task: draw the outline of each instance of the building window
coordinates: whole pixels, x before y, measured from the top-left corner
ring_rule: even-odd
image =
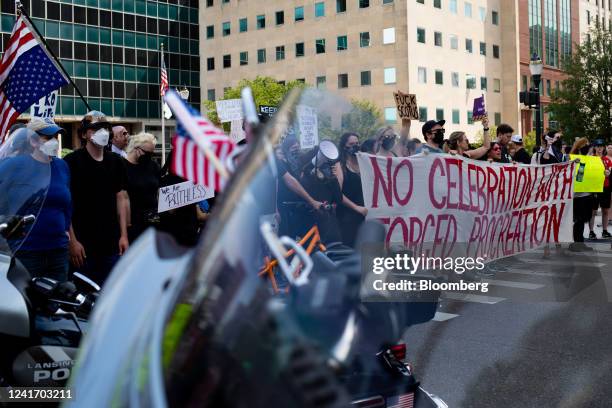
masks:
[[[487,13],[485,8],[483,7],[479,7],[479,15],[481,23],[486,21],[486,15]]]
[[[455,124],[460,124],[460,111],[456,109],[453,109],[452,112],[452,123]]]
[[[552,90],[551,80],[549,79],[547,79],[546,82],[546,94],[549,98],[551,96]]]
[[[418,82],[421,84],[426,84],[427,82],[427,71],[425,67],[418,67]]]
[[[442,33],[440,32],[434,32],[434,45],[440,47],[442,47]]]
[[[455,87],[459,87],[459,73],[455,72],[452,72],[451,74],[451,78],[452,86]]]
[[[480,42],[480,55],[485,56],[486,56],[486,43],[484,42]]]
[[[325,53],[325,39],[317,39],[315,42],[315,46],[316,54],[320,54]]]
[[[473,124],[473,112],[471,111],[467,111],[467,122],[469,125]]]
[[[304,19],[304,7],[302,6],[298,7],[295,7],[295,21],[303,21]]]
[[[499,23],[499,15],[497,11],[492,11],[491,20],[493,25],[498,25]]]
[[[346,12],[346,0],[336,0],[336,11],[337,13],[341,13]]]
[[[469,89],[476,89],[476,78],[475,76],[470,74],[466,74],[466,88]]]
[[[210,71],[214,70],[215,68],[215,62],[214,57],[209,57],[211,58],[207,58],[207,70]]]
[[[265,15],[258,15],[256,18],[256,25],[257,29],[264,29],[265,27]]]
[[[442,8],[441,1],[442,0],[434,0],[433,3],[434,8],[442,9],[440,8]]]
[[[568,57],[572,54],[572,43],[571,4],[571,0],[561,0],[559,7],[560,30],[561,44],[561,57],[564,59]],[[608,24],[608,30],[612,32],[612,17]],[[612,13],[611,4],[611,0],[608,0],[608,11]],[[606,21],[602,19],[602,23]]]
[[[347,36],[338,36],[337,39],[337,51],[343,51],[348,49]]]
[[[396,83],[396,69],[395,67],[391,67],[389,68],[384,68],[384,84],[392,84]]]
[[[456,50],[458,50],[458,37],[455,35],[450,35],[450,45],[451,49]]]
[[[384,108],[384,112],[385,122],[388,123],[395,123],[397,120],[397,109],[394,107],[386,107]]]
[[[465,17],[471,18],[472,16],[472,4],[468,2],[465,2],[464,7],[464,13]]]
[[[416,2],[420,4],[424,4],[424,0],[416,0]]]
[[[444,109],[442,108],[437,108],[436,111],[436,120],[439,121],[444,120]]]
[[[284,11],[278,11],[275,13],[276,21],[276,25],[283,25],[284,23]]]
[[[358,0],[359,2],[359,8],[368,8],[369,6],[369,0]]]
[[[436,70],[435,73],[435,83],[438,85],[443,85],[443,71],[439,70]]]
[[[207,100],[211,101],[215,101],[216,99],[216,95],[215,89],[208,89],[207,92]]]
[[[494,115],[494,124],[495,126],[499,126],[501,123],[501,113],[497,112],[495,112]]]
[[[493,57],[497,59],[501,58],[500,57],[499,45],[493,45]]]
[[[383,0],[383,4],[389,4],[393,3],[394,0]]]
[[[389,28],[383,29],[383,44],[390,44],[395,43],[395,29],[396,28],[393,27]]]
[[[206,27],[206,38],[209,39],[214,38],[214,26],[212,25]]]
[[[248,65],[248,52],[244,51],[246,52],[240,52],[239,58],[240,56],[240,64],[241,66]]]
[[[368,32],[361,32],[360,35],[360,47],[369,47],[370,45],[370,33]]]
[[[480,80],[480,86],[481,90],[486,91],[487,89],[487,78],[485,77],[481,77]]]
[[[326,76],[317,76],[316,79],[316,87],[319,89],[325,89],[326,87]]]
[[[315,17],[324,17],[325,15],[325,3],[323,2],[317,2],[319,3],[315,3]]]
[[[494,79],[493,86],[493,91],[496,93],[500,93],[501,91],[501,83],[500,79]]]
[[[522,91],[527,91],[528,89],[528,80],[526,75],[522,75]]]
[[[258,63],[265,63],[266,61],[266,50],[264,49],[258,49],[257,52],[257,57]]]
[[[426,33],[424,28],[417,28],[417,42],[422,43],[426,43]]]
[[[299,43],[296,43],[295,46],[295,51],[296,57],[302,57],[305,55],[305,51],[304,44],[303,42]]]
[[[539,56],[543,59],[542,46],[542,23],[541,0],[528,0],[528,21],[529,27],[530,47],[530,51],[529,55],[537,54]]]
[[[361,86],[366,86],[371,85],[371,71],[361,71]]]
[[[558,55],[559,51],[558,34],[557,7],[557,0],[545,0],[544,5],[544,25],[545,41],[544,39],[545,47],[545,63],[550,66],[557,67],[559,66],[559,60]]]
[[[223,56],[223,68],[230,68],[231,66],[231,55],[228,54]]]
[[[419,121],[422,122],[426,122],[428,119],[428,112],[426,107],[419,107]]]
[[[456,14],[458,13],[457,0],[449,0],[449,8],[451,13]]]
[[[468,53],[472,53],[473,52],[473,48],[472,41],[471,39],[466,39],[465,42],[465,46],[466,50]]]
[[[227,36],[231,34],[230,22],[224,22],[222,25],[222,34],[223,36]]]
[[[206,0],[206,7],[212,7],[214,5],[213,0]]]
[[[338,88],[340,89],[344,88],[348,88],[348,74],[344,73],[342,74],[338,74]]]
[[[283,46],[276,46],[276,59],[277,61],[286,59],[285,58],[285,47]]]
[[[247,18],[241,18],[239,21],[239,32],[246,32],[248,29],[248,22]]]

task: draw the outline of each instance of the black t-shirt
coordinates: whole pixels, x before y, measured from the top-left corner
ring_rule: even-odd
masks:
[[[127,190],[130,200],[131,220],[131,224],[138,228],[144,226],[149,215],[156,212],[158,202],[157,197],[160,180],[160,167],[156,162],[152,161],[144,163],[133,164],[127,160],[123,159],[127,170]]]
[[[288,187],[283,178],[283,177],[287,172],[298,180],[300,180],[298,176],[292,173],[288,167],[287,163],[282,160],[277,160],[278,178],[278,191],[277,195],[278,199],[278,203],[277,204],[279,208],[281,207],[283,202],[294,202],[303,201],[299,196]]]
[[[86,254],[105,255],[114,255],[118,253],[118,242],[120,235],[120,229],[117,208],[117,193],[127,189],[127,178],[126,169],[122,158],[114,153],[104,152],[103,161],[95,161],[84,147],[67,155],[65,159],[70,169],[71,177],[71,190],[73,205],[72,223],[77,239],[85,248]]]
[[[512,159],[508,152],[507,148],[504,144],[503,146],[500,142],[501,150],[501,159],[498,161],[501,163],[511,163],[512,161]]]
[[[524,148],[521,148],[516,151],[513,160],[519,163],[527,164],[531,164],[531,158],[530,156]]]

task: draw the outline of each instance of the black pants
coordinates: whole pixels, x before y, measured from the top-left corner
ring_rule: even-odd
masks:
[[[590,220],[592,215],[593,199],[593,195],[587,196],[574,198],[573,219],[574,222],[573,227],[573,236],[574,242],[584,242],[584,225]]]

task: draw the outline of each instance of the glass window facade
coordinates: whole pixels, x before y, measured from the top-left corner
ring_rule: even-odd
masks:
[[[530,37],[530,55],[536,54],[541,57],[543,56],[542,51],[542,29],[541,0],[528,0],[528,10],[529,16],[528,20]]]
[[[571,0],[560,0],[560,6],[559,10],[560,20],[561,54],[562,59],[566,58],[572,54],[571,23]]]
[[[559,66],[559,52],[558,35],[557,12],[557,0],[545,0],[545,9],[544,13],[545,21],[545,57],[546,55],[545,63],[550,66],[557,67]]]

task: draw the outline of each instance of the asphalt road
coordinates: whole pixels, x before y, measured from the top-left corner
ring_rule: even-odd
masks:
[[[434,320],[408,328],[404,335],[407,346],[407,355],[425,389],[441,397],[452,407],[612,407],[612,241],[600,241],[590,244],[596,251],[576,254],[563,249],[557,253],[553,247],[550,258],[545,259],[543,249],[504,260],[498,263],[495,275],[485,279],[491,284],[489,293],[466,297],[444,294]]]

